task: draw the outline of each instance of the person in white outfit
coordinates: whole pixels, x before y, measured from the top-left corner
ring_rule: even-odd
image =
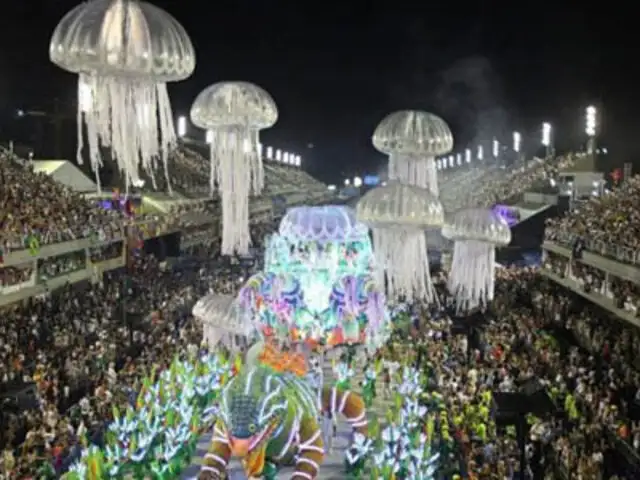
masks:
[[[333,453],[333,447],[334,429],[333,420],[331,412],[326,412],[322,417],[322,431],[325,453],[329,455]]]

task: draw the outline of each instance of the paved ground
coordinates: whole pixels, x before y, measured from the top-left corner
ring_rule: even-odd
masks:
[[[344,467],[345,451],[348,445],[348,441],[350,436],[350,428],[344,423],[340,423],[338,429],[337,437],[334,441],[334,448],[332,453],[326,456],[320,471],[319,480],[343,480],[345,476]],[[208,447],[211,434],[206,434],[200,439],[193,463],[182,475],[182,479],[192,479],[196,478]],[[231,480],[245,480],[246,478],[238,461],[232,461],[231,466]],[[373,411],[369,413],[372,417],[374,415],[380,418],[384,418],[384,414],[386,407],[386,402],[380,401],[375,404]],[[283,468],[278,475],[278,480],[290,479],[293,470],[292,468]],[[325,365],[325,378],[332,378],[331,367],[328,361]],[[362,379],[362,375],[358,374],[352,381],[354,388],[358,386]]]

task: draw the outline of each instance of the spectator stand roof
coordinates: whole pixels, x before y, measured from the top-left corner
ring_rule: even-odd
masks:
[[[91,192],[97,190],[96,184],[92,181],[74,165],[70,162],[65,160],[36,160],[32,162],[35,173],[42,173],[50,176],[53,180],[66,186],[77,192]]]

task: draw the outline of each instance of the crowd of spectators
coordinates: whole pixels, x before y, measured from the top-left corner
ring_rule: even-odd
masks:
[[[640,176],[634,176],[623,183],[618,187],[601,196],[592,198],[588,201],[581,204],[575,212],[561,218],[550,220],[546,229],[547,239],[565,244],[571,247],[576,239],[581,238],[586,248],[600,254],[612,255],[625,262],[636,262],[638,258],[638,248],[640,244]]]
[[[496,472],[506,478],[518,469],[518,446],[513,432],[497,426],[485,412],[485,397],[490,390],[513,391],[531,377],[539,378],[556,404],[559,414],[532,420],[526,455],[532,472],[553,471],[552,478],[575,471],[582,479],[624,477],[630,461],[619,459],[619,442],[640,450],[637,402],[640,398],[640,376],[631,360],[640,345],[638,332],[607,321],[597,310],[542,278],[534,269],[500,269],[496,295],[481,342],[473,344],[453,331],[454,322],[443,311],[422,317],[414,351],[423,351],[420,367],[431,372],[436,388],[433,398],[441,404],[441,421],[451,426],[464,461],[460,474],[489,478]],[[0,389],[6,394],[32,383],[37,407],[22,410],[8,402],[2,408],[1,440],[3,448],[2,467],[13,478],[37,477],[46,469],[61,472],[79,452],[81,437],[99,442],[113,406],[126,404],[151,365],[166,365],[176,353],[199,346],[201,331],[188,316],[189,303],[212,290],[233,293],[239,284],[230,269],[213,262],[199,262],[196,269],[162,271],[153,257],[140,256],[130,271],[107,274],[100,284],[85,287],[82,293],[72,288],[6,310],[0,333]],[[136,300],[135,322],[128,323],[122,314],[125,295]],[[261,225],[252,232],[260,239],[273,225]],[[194,249],[193,254],[213,258],[210,250]],[[578,346],[570,345],[564,337],[572,337]]]
[[[607,277],[603,272],[575,259],[564,257],[547,251],[544,266],[550,271],[568,281],[575,282],[577,288],[581,289],[588,293],[604,297],[612,302],[614,306],[640,318],[640,287],[634,283],[611,275]]]
[[[39,246],[86,237],[104,239],[119,237],[130,219],[118,209],[103,209],[71,189],[55,181],[44,173],[35,172],[30,162],[21,159],[3,149],[0,153],[0,181],[3,186],[0,192],[0,264],[4,255],[15,250],[30,248],[34,239]],[[195,150],[182,146],[171,157],[171,177],[180,193],[187,198],[165,215],[136,212],[135,219],[137,223],[153,224],[154,228],[187,227],[219,218],[219,202],[210,199],[209,160]],[[298,168],[283,165],[265,164],[266,180],[265,201],[271,206],[269,195],[299,191],[311,198],[317,199],[319,192],[327,192],[326,186]],[[157,190],[165,192],[170,189],[163,182],[164,176],[160,175],[155,179]],[[152,182],[145,181],[144,191],[150,190]]]
[[[25,248],[29,238],[34,236],[41,245],[91,236],[98,233],[108,238],[120,233],[121,221],[119,213],[112,210],[98,209],[79,194],[56,182],[44,173],[37,173],[29,166],[15,161],[12,155],[5,152],[0,154],[0,222],[0,246],[4,253]]]
[[[0,394],[5,398],[0,413],[0,449],[4,450],[0,463],[0,478],[54,478],[77,457],[84,437],[99,444],[114,405],[123,406],[139,388],[141,379],[154,367],[166,366],[175,355],[200,345],[202,330],[190,316],[191,307],[199,297],[213,291],[232,294],[238,289],[240,270],[211,261],[211,251],[201,251],[206,255],[173,269],[162,268],[154,257],[140,254],[128,269],[108,273],[95,285],[75,285],[20,305],[9,306],[3,313],[3,322],[0,328]],[[255,225],[252,232],[255,237],[264,236],[272,225]],[[25,388],[30,385],[33,405],[25,407]]]
[[[456,211],[461,208],[470,206],[487,207],[513,199],[525,192],[535,184],[542,179],[550,180],[556,177],[558,172],[574,164],[578,157],[574,153],[563,156],[546,159],[535,159],[528,162],[526,166],[515,166],[504,168],[498,165],[488,165],[474,166],[457,170],[443,179],[440,185],[440,197],[446,211]]]
[[[173,152],[169,160],[169,165],[171,188],[175,191],[189,199],[205,199],[211,197],[210,174],[210,164],[208,147],[195,144],[181,145],[179,149]],[[265,174],[265,187],[263,194],[267,196],[298,191],[304,192],[311,196],[321,193],[327,193],[327,187],[300,168],[271,161],[266,161],[263,163]],[[165,179],[156,177],[156,190],[163,192],[170,191]],[[151,179],[145,178],[145,184],[152,185]]]
[[[455,332],[455,319],[445,311],[418,308],[418,329],[412,332],[413,359],[433,382],[429,402],[438,407],[439,424],[449,426],[463,462],[456,474],[481,478],[510,478],[518,469],[518,446],[514,431],[498,426],[490,415],[490,391],[512,392],[531,379],[538,378],[557,407],[553,415],[529,418],[526,457],[532,478],[640,478],[640,364],[635,357],[640,346],[639,331],[616,322],[578,296],[562,289],[532,269],[500,269],[495,300],[483,315],[488,321],[475,341]],[[70,287],[3,309],[0,327],[0,439],[0,478],[55,478],[78,456],[83,438],[99,444],[114,406],[126,406],[151,368],[166,366],[175,355],[200,346],[202,329],[189,314],[192,303],[210,291],[234,294],[244,271],[220,262],[218,231],[213,225],[205,233],[212,241],[192,247],[182,268],[162,268],[155,258],[141,253],[127,269],[106,273],[96,284]],[[6,187],[0,194],[4,250],[24,248],[25,237],[36,234],[42,244],[95,234],[96,227],[106,236],[118,231],[122,218],[116,213],[96,209],[70,191],[8,158],[0,157],[0,179]],[[561,229],[636,246],[633,236],[637,214],[634,209],[640,177],[609,195],[586,204],[579,213],[551,225],[550,234]],[[640,290],[630,282],[604,278],[602,274],[579,262],[549,255],[545,260],[548,268],[612,299],[630,311],[640,312]],[[471,183],[482,181],[486,188],[473,202],[483,204],[517,193],[558,165],[539,164],[518,173],[465,173]],[[38,272],[44,279],[87,266],[86,252],[39,261]],[[0,268],[2,289],[33,278],[33,264]],[[190,227],[189,214],[218,215],[215,201],[203,201],[195,207],[181,206],[172,214]],[[122,254],[122,242],[89,251],[91,262]],[[251,228],[256,248],[261,246],[264,235],[275,227],[272,223],[260,223]],[[441,289],[443,306],[451,300]],[[444,274],[436,282],[440,289],[446,279]]]
[[[440,414],[439,422],[449,425],[464,460],[457,473],[464,478],[512,478],[519,469],[519,451],[515,429],[497,424],[490,412],[495,408],[488,399],[491,391],[514,392],[534,378],[545,388],[555,407],[555,412],[539,418],[528,416],[529,430],[525,446],[528,478],[578,478],[585,479],[638,478],[640,469],[640,433],[640,365],[634,357],[640,344],[640,335],[631,327],[615,322],[574,294],[543,278],[533,269],[504,269],[499,272],[496,297],[485,317],[487,321],[478,340],[456,333],[456,320],[443,312],[420,317],[419,330],[412,332],[411,349],[395,349],[401,352],[411,352],[422,373],[428,373],[436,387],[428,398]]]
[[[33,263],[27,263],[27,264],[8,267],[0,269],[0,291],[6,291],[6,290],[29,281],[33,280],[34,267]]]

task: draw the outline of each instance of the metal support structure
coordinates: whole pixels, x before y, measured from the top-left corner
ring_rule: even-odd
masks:
[[[545,146],[545,159],[548,160],[553,159],[555,156],[555,152],[554,148],[552,144],[548,144],[550,145]]]
[[[621,181],[626,182],[630,180],[632,176],[632,163],[626,162],[623,166],[623,177]]]

